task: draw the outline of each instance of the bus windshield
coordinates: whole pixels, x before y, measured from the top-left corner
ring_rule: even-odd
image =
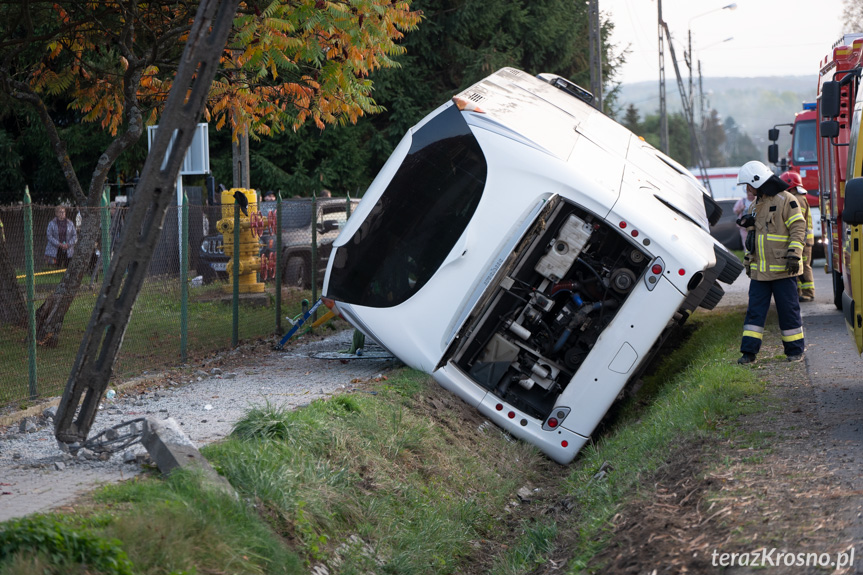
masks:
[[[488,168],[479,145],[456,107],[452,105],[413,134],[413,142],[407,156],[369,215],[352,238],[334,251],[327,297],[354,304],[373,307],[392,307],[404,302],[430,280],[467,226],[483,194]]]

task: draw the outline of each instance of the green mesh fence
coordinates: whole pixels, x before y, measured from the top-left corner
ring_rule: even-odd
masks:
[[[275,215],[277,202],[263,202],[258,205],[263,217],[256,230],[254,242],[260,241],[253,277],[255,293],[240,293],[235,303],[229,259],[224,253],[224,239],[218,229],[220,220],[224,219],[222,206],[189,205],[188,214],[187,322],[186,351],[189,361],[231,347],[233,306],[238,305],[238,333],[240,341],[278,336],[278,326],[291,327],[276,316],[276,290],[281,290],[281,317],[293,318],[301,313],[303,300],[311,301],[319,292],[332,244],[350,212],[345,197],[314,201],[305,199],[283,201],[281,223]],[[28,369],[29,326],[26,313],[15,316],[16,302],[26,303],[25,276],[25,211],[32,208],[32,231],[35,277],[35,306],[37,310],[58,287],[65,274],[65,259],[53,249],[49,235],[55,235],[59,224],[49,225],[55,217],[55,206],[0,206],[3,236],[0,244],[0,408],[19,408],[35,400],[61,395],[100,291],[105,267],[103,243],[109,244],[111,253],[119,246],[127,207],[66,208],[66,241],[72,253],[87,209],[91,210],[102,231],[97,249],[89,255],[87,270],[65,316],[56,345],[37,344],[35,387]],[[183,306],[180,266],[181,211],[175,206],[167,211],[160,240],[135,306],[114,369],[114,378],[122,379],[182,362],[181,314]],[[275,277],[277,235],[281,235],[280,277]],[[312,250],[313,225],[317,236],[317,250]],[[318,286],[311,285],[314,264]]]

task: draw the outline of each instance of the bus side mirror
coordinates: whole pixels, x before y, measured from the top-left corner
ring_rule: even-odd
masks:
[[[771,141],[775,142],[778,140],[779,136],[779,130],[776,128],[772,128],[768,130],[768,139]]]
[[[768,146],[768,159],[769,163],[777,164],[778,160],[778,144],[775,143]]]
[[[843,222],[849,225],[855,226],[863,224],[863,177],[859,177],[852,179],[846,183],[844,207],[842,214]]]
[[[824,119],[837,117],[840,113],[840,89],[839,82],[835,81],[823,82],[820,100],[821,117]]]
[[[823,138],[836,138],[839,134],[839,122],[834,120],[827,121],[822,121],[819,128],[820,132],[820,136]]]

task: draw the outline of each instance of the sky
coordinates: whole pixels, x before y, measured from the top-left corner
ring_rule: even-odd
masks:
[[[840,19],[844,0],[737,0],[735,9],[722,9],[733,2],[726,0],[662,0],[663,18],[669,26],[682,76],[688,75],[684,59],[689,29],[692,35],[692,48],[696,63],[700,59],[703,77],[736,77],[817,75],[820,62],[831,50],[832,45],[848,30],[843,30]],[[619,51],[628,45],[631,51],[616,80],[625,84],[659,79],[657,0],[598,0],[600,12],[609,17],[616,25],[612,40]],[[666,45],[666,80],[674,82],[674,68]]]

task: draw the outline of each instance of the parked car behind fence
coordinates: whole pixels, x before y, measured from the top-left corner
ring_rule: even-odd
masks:
[[[316,228],[317,283],[321,285],[333,242],[349,214],[348,200],[342,198],[320,199],[315,202],[316,208],[313,215],[313,203],[311,199],[303,198],[282,201],[282,216],[281,220],[282,252],[281,264],[283,285],[305,288],[311,288],[312,236],[313,221]],[[215,279],[229,280],[226,267],[230,258],[224,254],[222,233],[211,233],[202,238],[200,257],[209,267],[211,271],[205,279],[210,282]],[[268,255],[276,250],[276,238],[266,230],[261,236],[261,255]],[[266,216],[277,210],[277,202],[260,202],[259,210]],[[359,200],[349,200],[354,208]],[[215,230],[215,222],[211,222],[211,229]]]

